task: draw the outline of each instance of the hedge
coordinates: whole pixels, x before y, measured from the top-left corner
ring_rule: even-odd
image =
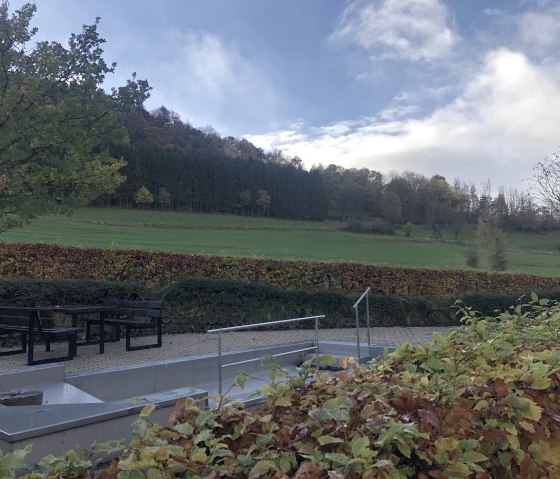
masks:
[[[355,327],[355,316],[352,306],[356,298],[333,291],[313,292],[301,290],[284,290],[267,285],[239,281],[203,278],[184,278],[166,288],[150,288],[134,283],[84,280],[43,280],[23,278],[0,278],[0,304],[25,306],[80,303],[85,304],[98,304],[107,299],[125,299],[130,298],[161,299],[165,301],[163,317],[165,333],[203,332],[208,329],[297,317],[325,314],[326,318],[321,323],[322,328]],[[449,326],[458,324],[452,307],[456,299],[450,298],[445,299],[373,294],[369,297],[371,326]],[[460,298],[464,303],[484,314],[492,314],[496,309],[502,310],[519,299],[518,295],[465,295]],[[540,292],[541,295],[560,300],[560,293]],[[360,322],[365,326],[365,310],[363,305],[360,310]]]
[[[0,274],[5,276],[50,279],[73,278],[132,282],[151,287],[165,287],[185,276],[228,279],[264,283],[280,289],[299,289],[316,292],[328,290],[358,296],[368,285],[374,294],[441,298],[454,298],[465,294],[484,293],[516,294],[532,290],[560,290],[560,278],[469,270],[465,271],[405,268],[349,263],[329,263],[179,254],[141,251],[66,247],[57,245],[0,243]]]

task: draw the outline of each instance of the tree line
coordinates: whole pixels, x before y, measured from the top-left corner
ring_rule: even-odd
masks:
[[[127,179],[113,193],[102,196],[96,204],[113,207],[135,207],[184,211],[221,213],[282,218],[319,220],[334,219],[352,222],[376,219],[382,232],[389,231],[388,226],[399,224],[429,224],[436,238],[444,227],[452,231],[457,239],[464,225],[475,223],[481,218],[494,217],[503,229],[511,231],[541,231],[557,228],[558,220],[551,210],[538,205],[526,191],[500,189],[494,195],[490,183],[480,186],[457,179],[451,182],[439,175],[429,177],[413,172],[389,175],[365,168],[359,169],[317,165],[305,170],[300,158],[287,156],[278,151],[267,152],[244,139],[222,137],[211,127],[198,129],[183,121],[178,114],[162,106],[150,113],[139,107],[120,111],[121,122],[128,129],[129,143],[112,145],[112,156],[123,158],[126,163],[122,170]]]

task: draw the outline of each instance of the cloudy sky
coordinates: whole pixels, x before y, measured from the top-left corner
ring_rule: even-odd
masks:
[[[430,176],[439,173],[451,181],[456,178],[480,184],[490,179],[494,186],[526,188],[534,163],[560,150],[560,1],[554,0],[158,0],[36,0],[38,11],[32,24],[40,29],[37,38],[65,42],[70,34],[101,16],[100,33],[106,39],[105,58],[118,64],[116,73],[108,82],[108,86],[123,84],[133,71],[154,87],[147,109],[165,105],[195,126],[211,125],[224,136],[246,137],[259,146],[302,157],[305,165],[336,163],[345,167],[366,167],[386,173],[410,170]],[[24,2],[10,0],[12,10]]]

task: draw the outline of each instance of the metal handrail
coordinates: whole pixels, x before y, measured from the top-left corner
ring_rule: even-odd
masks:
[[[223,376],[222,371],[224,368],[252,362],[260,361],[262,358],[256,358],[224,364],[222,358],[222,332],[228,332],[263,327],[267,327],[273,325],[282,324],[305,321],[314,320],[315,324],[315,345],[312,347],[294,350],[276,354],[272,354],[271,357],[280,357],[289,354],[300,352],[313,350],[318,351],[319,336],[318,335],[319,319],[325,318],[325,315],[319,315],[306,317],[251,324],[229,327],[213,329],[208,330],[207,333],[218,333],[218,367],[219,389],[219,394],[222,395],[222,388]]]
[[[365,297],[366,301],[366,317],[367,335],[368,353],[371,357],[371,342],[370,327],[369,304],[369,293],[371,289],[369,286],[362,294],[358,300],[354,303],[353,308],[355,309],[356,323],[357,350],[358,361],[361,359],[360,337],[359,326],[359,305]]]

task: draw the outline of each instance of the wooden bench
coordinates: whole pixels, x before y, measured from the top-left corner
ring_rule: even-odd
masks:
[[[129,351],[152,348],[162,346],[162,317],[163,301],[139,301],[117,300],[108,300],[103,302],[103,306],[108,306],[113,308],[106,315],[104,319],[104,326],[114,326],[114,339],[108,339],[107,342],[114,341],[120,341],[121,335],[121,327],[125,328],[126,350]],[[151,330],[155,330],[157,339],[155,343],[133,346],[131,344],[131,333],[134,331]],[[100,320],[97,318],[85,318],[86,326],[86,342],[91,341],[91,324],[99,324]]]
[[[6,307],[0,306],[0,335],[4,336],[16,334],[20,336],[21,347],[19,349],[0,352],[0,356],[28,352],[28,365],[42,364],[73,359],[76,354],[77,334],[80,328],[55,326],[52,308],[34,308]],[[45,341],[46,351],[51,351],[51,342],[68,341],[68,355],[41,359],[34,359],[34,349],[36,341]]]

